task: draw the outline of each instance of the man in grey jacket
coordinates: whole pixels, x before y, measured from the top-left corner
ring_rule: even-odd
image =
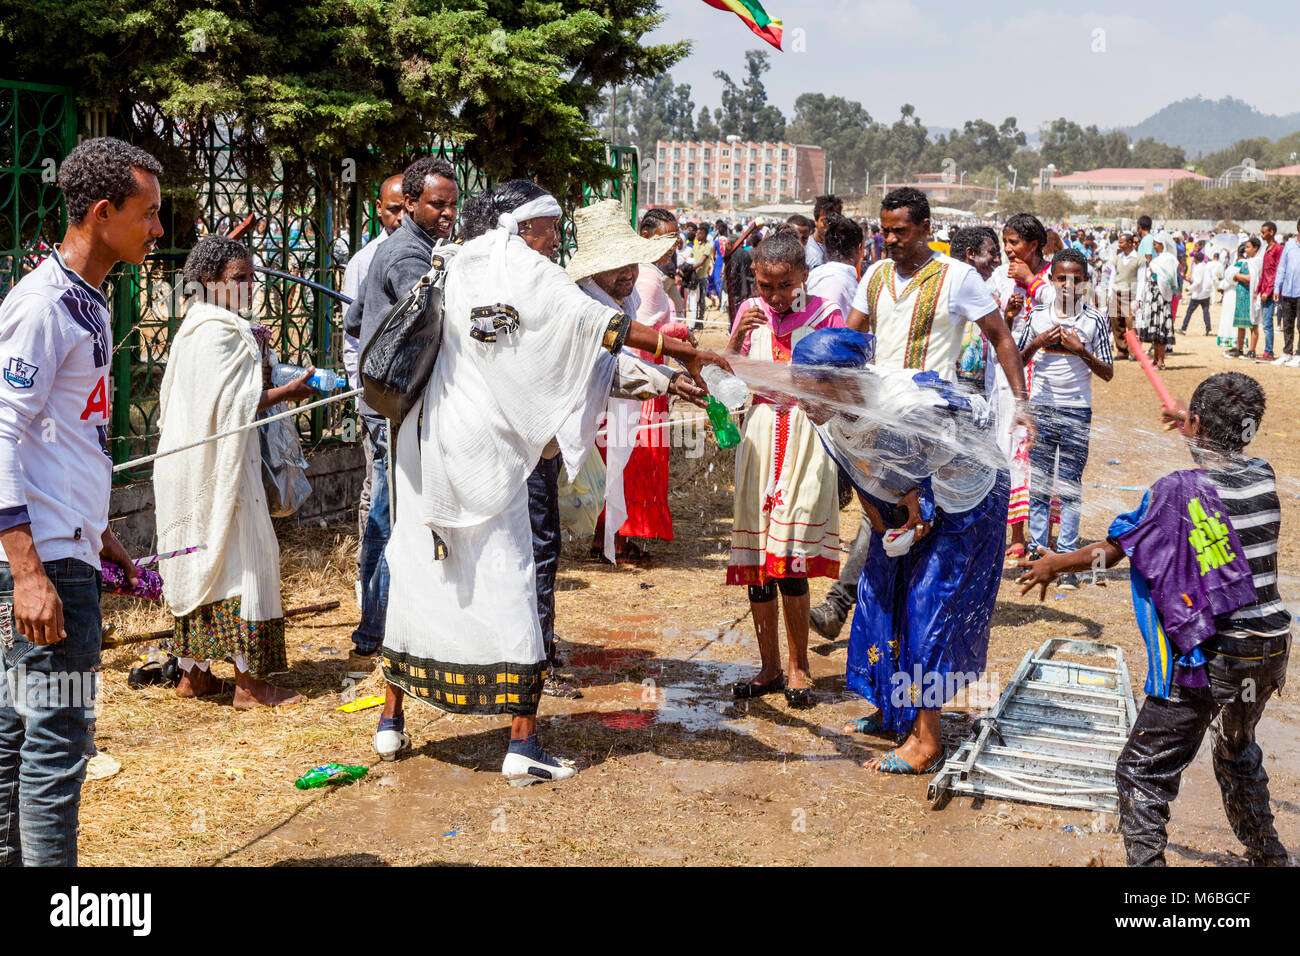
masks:
[[[405,211],[400,225],[377,251],[358,296],[345,315],[344,331],[359,338],[359,351],[363,354],[380,321],[429,269],[435,242],[451,238],[458,211],[458,190],[454,168],[442,159],[427,156],[414,161],[401,176]],[[388,590],[388,569],[383,555],[390,533],[390,491],[388,477],[389,423],[359,399],[358,406],[362,423],[374,447],[374,458],[370,510],[361,544],[361,621],[351,637],[355,646],[348,659],[347,677],[360,681],[373,670],[383,640]]]

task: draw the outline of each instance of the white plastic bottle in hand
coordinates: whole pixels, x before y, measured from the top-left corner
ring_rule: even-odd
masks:
[[[733,411],[742,407],[749,394],[748,386],[739,378],[726,372],[718,365],[705,365],[702,370],[702,374],[711,395],[718,399],[727,409]]]
[[[347,383],[346,377],[331,370],[318,368],[308,381],[309,386],[319,391],[328,392],[344,387]],[[286,385],[305,374],[307,368],[283,363],[276,363],[272,368],[271,378],[274,386],[281,386]]]

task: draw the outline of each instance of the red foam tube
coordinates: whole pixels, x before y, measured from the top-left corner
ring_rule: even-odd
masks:
[[[1155,391],[1164,408],[1171,411],[1176,409],[1176,403],[1161,379],[1156,369],[1147,354],[1135,331],[1129,329],[1124,336],[1131,352],[1138,361]]]

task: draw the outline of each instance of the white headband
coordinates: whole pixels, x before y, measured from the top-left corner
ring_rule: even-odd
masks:
[[[562,216],[562,209],[556,200],[547,192],[537,197],[509,212],[500,214],[498,218],[498,227],[505,229],[510,235],[517,235],[520,223],[534,218],[549,217],[558,218]]]

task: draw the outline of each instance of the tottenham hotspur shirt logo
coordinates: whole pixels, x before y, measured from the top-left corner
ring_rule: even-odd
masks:
[[[19,357],[12,357],[4,368],[4,380],[17,389],[27,389],[33,387],[35,374],[38,370],[37,366],[27,363]]]

